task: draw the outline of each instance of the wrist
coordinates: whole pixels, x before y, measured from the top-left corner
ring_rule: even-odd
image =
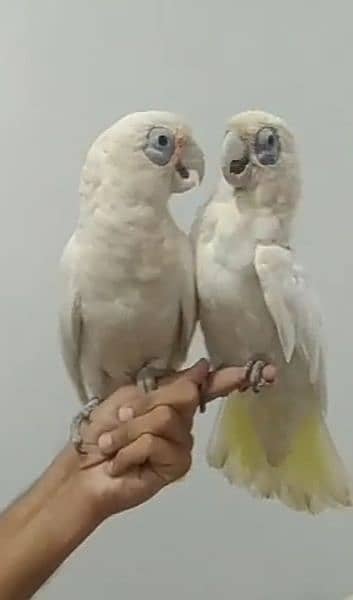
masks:
[[[69,443],[58,456],[49,469],[51,471],[50,478],[56,481],[57,486],[55,495],[60,499],[64,506],[70,507],[70,511],[74,515],[79,528],[95,529],[106,517],[101,508],[102,503],[102,499],[99,488],[96,484],[96,471],[102,467],[102,465],[94,465],[82,468],[81,457]]]
[[[0,537],[6,535],[8,531],[12,533],[14,529],[18,530],[24,527],[50,500],[62,487],[79,468],[78,458],[70,448],[66,446],[48,467],[42,475],[25,494],[20,497],[2,513],[0,524]]]
[[[80,471],[80,457],[72,445],[68,442],[49,466],[43,474],[42,481],[46,481],[49,486],[49,482],[63,483],[71,478],[71,476]]]
[[[119,486],[118,481],[114,479],[114,493],[112,494],[111,485],[112,479],[105,471],[105,462],[100,461],[92,464],[82,462],[83,457],[79,455],[72,445],[68,444],[52,463],[43,477],[43,483],[48,490],[53,489],[55,495],[60,495],[64,506],[69,506],[71,511],[77,515],[77,524],[84,529],[94,529],[102,522],[113,514],[124,510],[124,506],[119,506],[117,499]]]
[[[42,490],[38,492],[35,485],[31,495],[22,499],[20,512],[16,506],[12,508],[1,533],[2,544],[6,550],[1,557],[0,581],[1,597],[12,598],[30,598],[57,568],[90,534],[101,523],[82,481],[83,472],[75,468],[76,462],[74,455],[65,451],[53,464],[41,481]]]
[[[52,515],[57,515],[53,532],[60,539],[67,545],[73,548],[77,546],[101,523],[102,519],[99,513],[98,508],[90,491],[86,484],[84,472],[78,472],[65,481],[64,481],[48,504],[46,513],[49,521],[52,521]]]

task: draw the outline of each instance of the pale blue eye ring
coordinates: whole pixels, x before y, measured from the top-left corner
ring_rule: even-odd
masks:
[[[147,157],[155,164],[161,166],[167,165],[171,159],[175,151],[175,136],[169,129],[162,127],[154,127],[149,132],[147,138],[147,142],[144,148],[144,151]]]
[[[264,127],[257,132],[255,140],[255,152],[258,162],[264,166],[276,164],[279,158],[281,150],[281,146],[279,136],[275,128],[269,127]]]

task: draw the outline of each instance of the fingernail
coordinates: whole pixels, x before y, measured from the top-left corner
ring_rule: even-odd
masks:
[[[130,407],[128,407],[124,406],[126,407],[121,407],[118,412],[118,416],[120,421],[122,422],[126,422],[132,419],[134,415],[134,412],[132,408]]]
[[[99,448],[103,450],[108,450],[111,448],[112,444],[112,436],[108,433],[104,433],[99,437],[98,444]]]

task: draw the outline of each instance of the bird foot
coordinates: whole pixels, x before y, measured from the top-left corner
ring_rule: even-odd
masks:
[[[91,414],[96,407],[101,403],[101,399],[97,398],[93,398],[86,403],[78,414],[73,418],[70,429],[70,439],[78,453],[83,454],[87,454],[87,452],[83,450],[83,441],[81,433],[81,426],[83,422],[89,422],[90,420]]]
[[[247,389],[249,386],[253,391],[255,393],[259,393],[262,388],[267,384],[267,380],[263,376],[263,370],[269,363],[262,359],[255,358],[248,361],[245,366],[245,370],[244,387],[243,389]]]
[[[158,381],[163,377],[174,374],[176,372],[172,369],[155,367],[150,365],[146,365],[137,373],[136,380],[136,384],[139,389],[145,393],[150,393],[158,388]]]

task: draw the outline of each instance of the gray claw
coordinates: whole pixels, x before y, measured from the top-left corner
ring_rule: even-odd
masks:
[[[158,388],[158,381],[163,377],[174,374],[176,372],[172,369],[167,369],[159,368],[147,365],[140,370],[137,375],[136,380],[136,385],[145,393],[150,393]]]
[[[70,428],[70,439],[78,453],[82,454],[86,454],[82,447],[83,441],[80,430],[81,426],[84,421],[89,422],[90,420],[90,416],[93,411],[102,401],[98,398],[93,398],[85,404],[81,410],[73,419]]]
[[[157,374],[148,367],[144,367],[138,372],[136,379],[136,385],[142,392],[146,393],[150,393],[158,388],[158,379]]]
[[[264,379],[262,374],[264,367],[268,364],[265,360],[254,359],[249,361],[246,365],[246,379],[248,380],[251,387],[254,393],[259,393],[262,387],[266,384],[266,380]]]

